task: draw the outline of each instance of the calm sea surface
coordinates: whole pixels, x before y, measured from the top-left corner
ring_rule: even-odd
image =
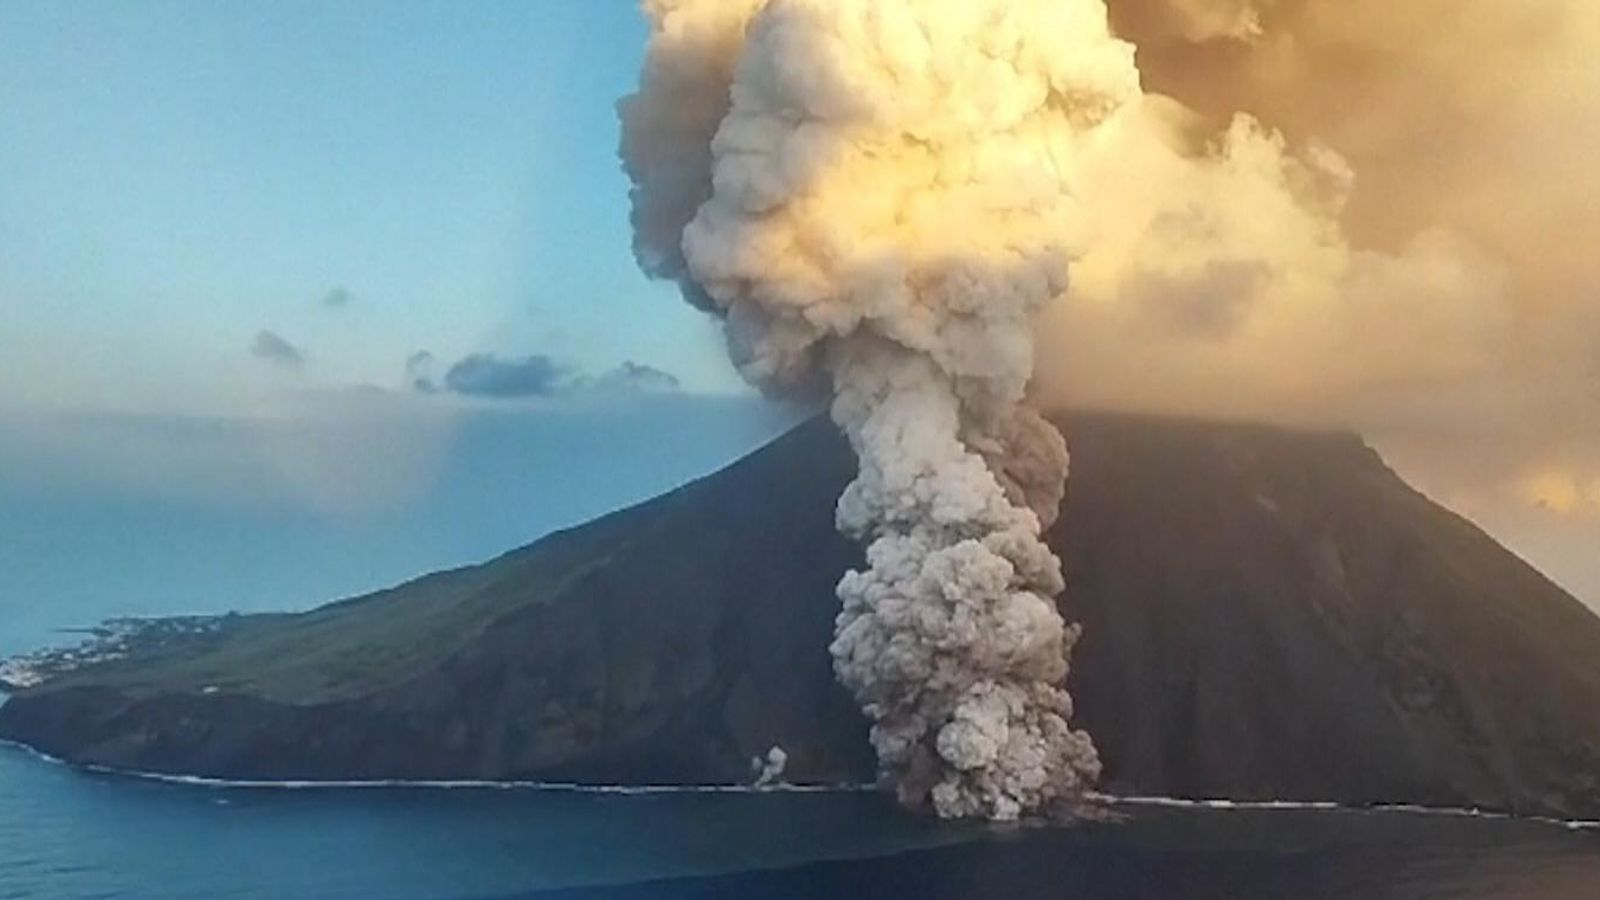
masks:
[[[462,898],[531,896],[558,888],[564,897],[712,897],[900,896],[914,888],[921,897],[1180,897],[1391,898],[1523,898],[1590,900],[1600,897],[1600,834],[1548,824],[1377,812],[1125,808],[1123,820],[1070,830],[951,828],[900,816],[874,796],[858,794],[595,794],[483,788],[378,788],[342,789],[226,788],[154,782],[74,771],[11,748],[0,748],[0,898],[108,898]]]
[[[500,895],[546,888],[710,873],[927,846],[956,839],[959,833],[896,815],[872,796],[853,794],[720,795],[716,794],[588,794],[509,789],[366,788],[338,789],[224,788],[173,784],[80,772],[0,746],[0,898],[206,898],[458,898]]]

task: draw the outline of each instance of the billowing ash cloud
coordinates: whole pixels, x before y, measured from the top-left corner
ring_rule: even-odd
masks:
[[[833,653],[837,673],[868,714],[882,770],[907,805],[930,806],[942,816],[1008,818],[1080,798],[1101,769],[1089,736],[1071,728],[1072,704],[1062,686],[1078,630],[1063,623],[1052,599],[1064,588],[1060,564],[1040,538],[1061,502],[1067,462],[1063,438],[1022,403],[1033,368],[1033,330],[1043,306],[1066,290],[1068,261],[1089,225],[1079,194],[1081,161],[1100,152],[1122,109],[1140,100],[1132,46],[1112,38],[1100,0],[654,0],[644,5],[654,27],[640,90],[621,104],[624,165],[632,179],[636,252],[647,273],[679,280],[689,300],[724,317],[732,356],[746,378],[772,392],[796,390],[824,378],[833,388],[832,412],[859,454],[859,475],[838,503],[839,526],[867,544],[868,569],[846,575]]]
[[[1103,154],[1082,169],[1082,197],[1095,225],[1074,272],[1074,296],[1050,311],[1040,329],[1039,398],[1050,403],[1252,418],[1359,430],[1417,484],[1547,565],[1560,569],[1560,555],[1537,552],[1552,519],[1581,517],[1588,486],[1600,480],[1600,292],[1600,260],[1584,236],[1600,231],[1600,80],[1587,76],[1600,49],[1600,3],[1568,0],[1109,0],[1113,26],[1136,45],[1146,89],[1171,96],[1146,100],[1117,127]]]
[[[1360,429],[1396,458],[1423,460],[1413,476],[1463,509],[1514,523],[1515,508],[1575,520],[1599,508],[1600,264],[1583,236],[1600,231],[1600,80],[1583,77],[1600,51],[1600,3],[1551,0],[646,0],[654,31],[639,93],[621,104],[638,260],[648,273],[681,282],[688,300],[725,318],[732,357],[750,380],[776,393],[832,384],[835,415],[861,453],[861,478],[840,504],[840,524],[870,543],[871,569],[844,582],[837,669],[868,711],[885,771],[913,803],[928,799],[945,814],[1005,815],[1075,791],[1095,768],[1082,736],[1063,737],[1068,703],[1049,692],[1060,671],[1039,662],[1070,646],[1074,631],[990,596],[1049,598],[1059,581],[1034,558],[1036,528],[1010,519],[994,492],[1047,522],[1062,484],[1057,443],[1020,404],[1039,344],[1035,402],[1231,416]],[[1004,639],[1038,634],[1042,644],[991,655]],[[973,540],[991,555],[952,561]]]
[[[298,347],[273,331],[261,330],[253,339],[250,346],[250,354],[256,358],[272,364],[289,368],[298,368],[306,362],[305,353]]]
[[[1571,0],[1109,0],[1114,27],[1137,46],[1145,86],[1171,96],[1146,100],[1118,125],[1103,154],[1082,170],[1082,197],[1095,224],[1075,272],[1074,299],[1053,309],[1041,330],[1041,395],[1053,403],[1224,415],[1356,428],[1387,446],[1386,435],[1425,423],[1480,473],[1496,470],[1497,491],[1554,467],[1583,482],[1600,476],[1600,417],[1587,413],[1600,391],[1592,361],[1600,357],[1600,261],[1582,236],[1600,231],[1600,105],[1600,80],[1586,77],[1600,48],[1600,4]],[[1512,442],[1524,458],[1512,465],[1499,458]]]

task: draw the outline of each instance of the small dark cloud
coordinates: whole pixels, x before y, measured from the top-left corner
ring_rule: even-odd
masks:
[[[320,304],[326,308],[335,309],[344,308],[353,304],[356,298],[352,292],[343,286],[335,286],[324,295]]]
[[[536,354],[521,358],[503,358],[488,354],[473,354],[452,365],[444,376],[443,389],[463,396],[502,399],[550,397],[564,392],[571,383],[570,372],[545,355]]]
[[[281,336],[269,330],[262,330],[255,337],[250,346],[250,354],[256,358],[278,366],[291,367],[299,367],[305,363],[306,357],[301,349]]]
[[[408,357],[405,364],[405,379],[411,388],[421,393],[435,393],[438,389],[434,379],[435,356],[427,350],[421,350]]]
[[[596,388],[606,391],[636,392],[645,393],[668,393],[678,391],[681,387],[681,382],[677,377],[665,371],[648,365],[627,361],[616,368],[596,378],[593,383]]]
[[[520,357],[505,357],[484,353],[472,354],[451,365],[440,380],[433,376],[437,361],[433,354],[424,350],[413,354],[405,362],[405,379],[410,388],[420,393],[444,392],[473,398],[504,399],[550,398],[602,393],[608,394],[669,393],[678,391],[682,385],[677,377],[658,368],[629,361],[598,376],[586,375],[541,353]]]

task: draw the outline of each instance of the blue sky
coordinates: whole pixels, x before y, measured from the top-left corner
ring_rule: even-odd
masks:
[[[13,376],[0,383],[0,407],[115,410],[227,410],[244,396],[277,389],[401,384],[406,357],[424,348],[445,362],[476,352],[552,355],[576,368],[599,371],[629,359],[667,369],[701,390],[736,390],[711,325],[636,272],[629,249],[626,182],[617,164],[614,101],[634,85],[646,29],[632,2],[366,3],[59,2],[10,0],[0,10],[0,352]],[[266,329],[304,351],[303,367],[272,366],[250,355],[251,340]],[[321,300],[341,288],[352,302],[332,309]]]
[[[616,157],[615,100],[633,89],[647,33],[633,0],[527,0],[523,2],[2,0],[0,33],[0,621],[64,624],[121,612],[302,606],[485,556],[697,476],[775,434],[795,415],[752,400],[731,371],[713,324],[638,272],[631,257],[626,182]],[[1561,522],[1521,508],[1455,505],[1600,607],[1599,518]],[[672,372],[688,390],[681,396],[570,397],[516,405],[493,401],[508,389],[601,385],[626,362]],[[1454,497],[1426,454],[1401,468],[1426,489]],[[431,354],[432,369],[406,370],[419,350]],[[421,375],[442,395],[432,395],[408,388]]]
[[[634,2],[124,2],[9,0],[0,4],[0,582],[0,654],[44,640],[49,628],[123,614],[304,607],[497,553],[704,474],[779,432],[796,414],[753,400],[730,371],[715,326],[635,268],[613,103],[634,86],[646,35]],[[632,361],[679,377],[685,392],[605,393],[605,376]],[[433,395],[412,389],[406,362],[421,350],[431,353]],[[505,390],[548,388],[552,394],[505,402]]]

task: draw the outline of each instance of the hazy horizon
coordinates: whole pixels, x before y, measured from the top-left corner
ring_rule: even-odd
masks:
[[[536,405],[464,404],[450,411],[416,398],[359,392],[310,403],[299,414],[274,417],[58,414],[13,418],[0,443],[0,601],[11,610],[12,632],[0,653],[23,651],[53,628],[87,626],[104,616],[296,610],[379,589],[434,571],[477,562],[707,475],[775,437],[805,414],[751,398],[706,398],[684,395]],[[1529,531],[1506,545],[1599,612],[1600,582],[1560,535]]]

